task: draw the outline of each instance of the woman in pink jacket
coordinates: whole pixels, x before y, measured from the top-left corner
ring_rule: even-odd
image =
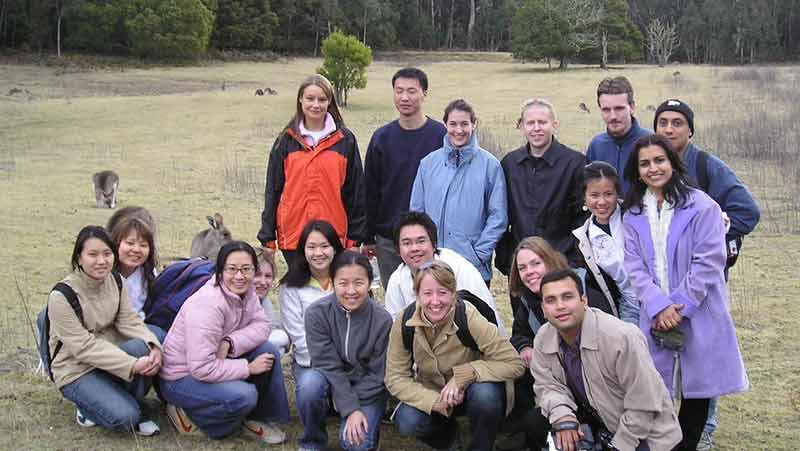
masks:
[[[164,344],[164,365],[160,374],[160,387],[162,395],[168,403],[167,412],[169,419],[181,434],[197,434],[201,431],[213,438],[221,438],[233,432],[241,425],[244,432],[270,444],[283,443],[286,434],[276,425],[289,421],[289,407],[280,362],[280,353],[274,345],[268,342],[271,326],[254,289],[253,280],[258,263],[255,251],[246,242],[234,241],[222,247],[217,257],[215,277],[211,279],[185,302],[170,329]]]

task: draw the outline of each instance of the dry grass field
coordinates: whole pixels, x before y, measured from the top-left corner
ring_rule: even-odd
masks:
[[[157,416],[163,434],[147,439],[77,427],[73,409],[45,378],[35,375],[36,359],[31,318],[43,307],[49,289],[67,272],[73,238],[84,224],[104,224],[112,211],[95,208],[90,176],[98,170],[115,169],[121,176],[119,205],[145,205],[158,219],[161,256],[187,256],[193,234],[206,227],[205,216],[220,211],[235,237],[255,242],[263,200],[265,166],[272,141],[294,111],[296,86],[322,62],[310,58],[268,63],[233,63],[187,68],[64,70],[43,66],[0,65],[0,327],[0,449],[261,449],[261,445],[238,436],[222,441],[177,437],[164,416]],[[556,105],[561,123],[560,140],[580,150],[603,128],[593,95],[601,77],[625,73],[636,87],[637,115],[645,126],[652,125],[652,108],[668,97],[680,97],[696,109],[697,142],[727,160],[752,189],[764,209],[761,226],[745,241],[743,257],[731,273],[732,304],[751,384],[750,392],[722,399],[718,442],[720,450],[790,450],[800,448],[800,334],[799,273],[796,256],[800,254],[800,205],[797,115],[800,111],[800,77],[796,67],[748,68],[626,66],[606,71],[577,65],[566,72],[548,71],[545,66],[513,63],[503,56],[480,61],[435,61],[437,56],[390,54],[370,66],[368,88],[350,93],[350,106],[344,112],[345,120],[358,136],[363,156],[372,131],[395,116],[389,81],[395,70],[410,61],[428,71],[431,83],[425,111],[438,119],[448,101],[462,96],[475,105],[483,132],[505,153],[523,142],[514,127],[521,101],[530,96],[548,96]],[[383,450],[423,449],[385,426]],[[492,287],[510,319],[504,280],[498,273]],[[268,86],[279,91],[277,96],[254,97],[254,89]],[[298,422],[288,429],[290,440],[299,434]],[[592,114],[580,113],[579,102],[587,103]],[[151,395],[150,409],[158,415],[157,399]],[[294,442],[273,449],[294,449]],[[13,87],[24,91],[7,96]]]

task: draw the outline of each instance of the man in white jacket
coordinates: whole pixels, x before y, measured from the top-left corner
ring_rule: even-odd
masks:
[[[484,301],[495,311],[499,331],[503,336],[508,335],[492,295],[478,270],[466,259],[454,251],[445,248],[437,249],[437,227],[427,213],[411,211],[401,217],[394,230],[394,242],[403,262],[392,274],[387,285],[385,297],[385,308],[395,319],[404,308],[417,300],[413,288],[413,276],[421,266],[434,260],[444,261],[454,270],[458,290],[467,290]]]

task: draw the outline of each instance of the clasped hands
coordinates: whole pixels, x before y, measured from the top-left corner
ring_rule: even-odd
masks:
[[[454,408],[463,403],[466,389],[469,385],[461,387],[455,382],[455,378],[451,378],[449,382],[444,386],[440,392],[437,400],[431,409],[447,417],[451,415]]]

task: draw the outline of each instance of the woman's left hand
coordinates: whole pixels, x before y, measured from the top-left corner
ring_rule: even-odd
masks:
[[[685,306],[682,304],[673,304],[659,312],[654,321],[654,328],[657,330],[666,331],[674,328],[680,325],[683,317],[681,313],[680,313]]]
[[[463,402],[464,398],[464,392],[467,387],[461,387],[456,383],[454,378],[451,378],[449,382],[444,386],[440,393],[440,399],[450,407],[454,407],[459,405]]]
[[[360,410],[356,410],[348,416],[343,432],[345,440],[351,444],[357,446],[361,446],[366,439],[369,429],[369,425],[366,417]]]

